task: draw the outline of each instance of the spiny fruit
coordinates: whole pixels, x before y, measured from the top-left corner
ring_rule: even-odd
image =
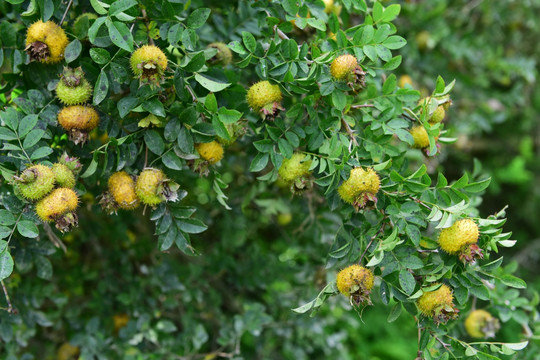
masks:
[[[75,105],[73,106],[64,107],[58,114],[58,121],[63,128],[69,132],[70,139],[76,144],[83,143],[87,140],[89,132],[96,128],[99,122],[99,115],[93,108],[88,106]]]
[[[130,64],[135,77],[140,78],[141,82],[148,82],[153,84],[157,84],[161,81],[163,74],[167,67],[167,57],[160,48],[152,45],[144,45],[131,54]]]
[[[428,121],[432,124],[441,123],[444,119],[446,114],[445,109],[446,104],[450,104],[447,102],[442,105],[437,106],[437,107],[433,112],[429,118]],[[432,102],[436,102],[437,100],[431,98],[433,97],[425,97],[427,98],[420,99],[417,106],[421,106],[420,112],[421,114],[424,110],[425,107],[429,112],[432,104]]]
[[[301,153],[294,153],[290,159],[283,159],[282,163],[278,171],[280,178],[284,180],[289,185],[292,192],[298,194],[312,187],[313,183],[310,178],[311,172],[309,169],[312,163],[311,159],[304,161],[307,157]]]
[[[362,68],[358,63],[357,58],[349,54],[345,54],[347,55],[342,55],[333,60],[330,66],[330,72],[333,78],[339,81],[346,81],[351,88],[356,91],[363,89],[365,86],[365,73]]]
[[[494,337],[496,332],[499,330],[500,326],[498,319],[494,317],[488,312],[484,310],[480,309],[472,311],[466,319],[464,325],[467,332],[471,337],[476,338],[489,338]]]
[[[466,246],[472,244],[476,244],[479,237],[479,231],[478,226],[472,219],[466,218],[468,219],[462,219],[457,221],[451,226],[442,230],[439,236],[438,241],[441,249],[450,254],[457,254]]]
[[[202,143],[196,144],[195,148],[196,148],[202,159],[206,161],[211,165],[212,165],[220,161],[223,157],[224,153],[223,147],[218,141],[212,141],[207,143]]]
[[[357,209],[365,207],[369,200],[375,203],[377,200],[376,195],[380,187],[380,180],[378,175],[373,169],[369,168],[365,169],[358,167],[351,170],[349,178],[338,188],[338,192],[343,201],[352,205]]]
[[[74,69],[65,66],[61,79],[58,84],[56,90],[57,96],[62,103],[66,105],[75,105],[84,103],[88,101],[92,94],[92,87],[84,77],[84,73],[81,67]]]
[[[60,163],[56,163],[52,165],[52,170],[54,174],[57,186],[67,188],[73,188],[76,182],[74,174],[69,168],[70,167]]]
[[[217,53],[210,59],[209,58],[208,62],[213,65],[220,65],[224,66],[228,65],[231,61],[233,56],[231,51],[227,45],[221,42],[215,42],[208,45],[209,48],[213,48],[217,49]]]
[[[300,178],[303,177],[309,176],[311,173],[309,169],[311,165],[312,161],[310,160],[304,161],[306,155],[299,153],[294,153],[290,159],[283,159],[282,163],[278,171],[280,177],[287,182],[291,183]]]
[[[109,179],[108,182],[108,187],[109,191],[118,207],[126,210],[130,210],[135,208],[139,205],[139,201],[136,194],[135,189],[135,182],[132,176],[131,176],[124,171],[114,173]]]
[[[36,205],[36,214],[45,222],[49,222],[56,221],[56,227],[63,232],[68,230],[77,225],[77,217],[74,211],[76,210],[78,203],[78,196],[72,189],[64,188],[57,188],[44,198],[39,201]]]
[[[282,99],[281,91],[278,85],[274,85],[267,81],[260,81],[251,86],[246,97],[248,104],[254,111],[261,112],[263,118],[268,116],[272,118],[277,115],[278,111],[282,109],[280,103]]]
[[[26,50],[32,60],[36,60],[45,63],[56,63],[62,60],[64,56],[64,50],[68,44],[68,40],[64,30],[52,21],[44,22],[40,20],[31,25],[28,29],[26,39]]]
[[[337,287],[340,293],[347,297],[352,297],[356,304],[371,303],[370,298],[370,293],[373,287],[374,281],[374,276],[372,271],[364,267],[357,264],[354,264],[340,271],[337,275],[336,281]]]
[[[140,174],[135,185],[135,191],[140,201],[148,205],[154,206],[164,201],[174,201],[178,200],[177,190],[179,189],[179,185],[167,178],[161,170],[150,168],[146,168]]]
[[[42,198],[53,189],[55,181],[55,176],[52,169],[44,165],[39,164],[26,168],[21,174],[21,175],[15,178],[17,191],[24,197],[31,200],[38,200]]]
[[[414,144],[413,147],[416,148],[423,149],[428,147],[429,145],[429,138],[426,130],[424,126],[420,125],[416,126],[414,126],[410,131],[411,134],[414,140]]]
[[[444,323],[450,319],[456,317],[458,312],[453,303],[453,297],[452,290],[447,285],[443,284],[436,290],[422,293],[422,296],[417,301],[418,308],[423,315],[427,317],[433,317],[437,323],[443,322]]]

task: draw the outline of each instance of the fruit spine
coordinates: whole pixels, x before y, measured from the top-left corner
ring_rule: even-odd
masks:
[[[81,67],[74,69],[67,67],[65,67],[60,80],[56,88],[56,92],[57,96],[62,103],[66,105],[76,105],[86,103],[90,98],[92,94],[92,87],[84,77],[84,73]]]

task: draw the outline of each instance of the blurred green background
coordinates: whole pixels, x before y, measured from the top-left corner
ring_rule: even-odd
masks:
[[[228,167],[220,167],[232,211],[227,211],[216,201],[211,180],[183,171],[183,187],[192,190],[183,203],[195,205],[210,229],[192,240],[201,257],[188,257],[175,250],[158,252],[151,222],[139,212],[106,217],[94,199],[106,187],[104,182],[85,196],[79,228],[63,238],[69,248],[66,254],[58,251],[50,257],[54,273],[49,283],[49,269],[33,269],[31,260],[43,246],[37,250],[23,240],[15,244],[16,273],[5,282],[20,315],[14,317],[0,311],[1,358],[12,359],[70,359],[67,342],[80,347],[82,357],[98,356],[102,359],[212,359],[217,358],[274,359],[412,359],[416,356],[417,336],[414,321],[407,313],[391,324],[386,322],[390,308],[383,305],[374,293],[374,306],[367,308],[360,319],[343,297],[332,297],[315,317],[295,314],[290,310],[312,299],[336,273],[325,270],[326,255],[340,223],[328,212],[310,212],[317,204],[316,197],[292,198],[287,189],[258,181],[248,172],[249,160],[239,156],[251,141],[245,138],[228,150]],[[501,251],[506,263],[520,263],[516,275],[525,279],[530,287],[521,294],[533,298],[533,289],[540,289],[540,177],[540,88],[537,83],[540,28],[540,2],[536,0],[504,1],[427,0],[402,2],[402,12],[395,26],[409,44],[400,51],[404,62],[397,72],[426,95],[434,89],[436,74],[457,82],[447,120],[448,137],[457,137],[455,144],[443,146],[440,155],[427,161],[431,173],[442,169],[450,180],[459,178],[465,171],[489,174],[493,179],[481,205],[482,217],[508,207],[505,231],[513,231],[517,246]],[[536,334],[529,349],[514,356],[518,359],[540,359],[540,321],[532,318],[535,327],[525,330],[517,320],[505,321],[496,341],[519,341],[524,331]],[[455,321],[455,332],[464,336],[461,321]],[[203,34],[202,39],[212,41],[211,34]]]

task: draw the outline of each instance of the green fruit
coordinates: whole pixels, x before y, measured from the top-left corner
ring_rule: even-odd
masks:
[[[433,124],[442,122],[444,119],[446,114],[445,109],[443,105],[441,105],[437,107],[437,108],[430,117],[429,122]]]
[[[293,183],[298,179],[300,179],[304,177],[308,177],[311,173],[309,169],[311,165],[312,161],[311,160],[303,161],[306,157],[303,153],[294,153],[290,159],[284,159],[278,171],[280,177],[285,181],[289,183]]]
[[[39,200],[49,193],[53,189],[55,182],[55,176],[51,168],[44,165],[34,165],[24,170],[16,181],[16,186],[19,193],[27,199],[34,200]]]
[[[135,190],[138,197],[144,204],[152,205],[156,205],[162,202],[164,200],[161,196],[162,186],[161,186],[165,179],[165,174],[161,170],[155,169],[146,169],[141,172],[138,178],[135,186]]]
[[[59,163],[55,163],[52,168],[55,178],[57,186],[67,188],[73,188],[76,182],[74,174],[66,165]]]
[[[423,149],[429,147],[429,138],[426,130],[424,126],[420,125],[416,126],[414,126],[410,131],[411,134],[414,140],[414,144],[413,147],[416,148]]]
[[[221,42],[215,42],[208,45],[209,48],[213,48],[217,49],[217,53],[212,58],[208,60],[209,63],[213,65],[220,65],[225,66],[229,64],[231,62],[232,58],[232,53],[228,46],[225,44]]]
[[[63,72],[62,77],[57,86],[56,91],[58,99],[66,105],[75,105],[84,103],[88,101],[92,94],[92,88],[91,86],[84,77],[84,73],[81,67],[74,69],[66,67]]]

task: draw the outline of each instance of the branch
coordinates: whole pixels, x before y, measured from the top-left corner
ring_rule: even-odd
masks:
[[[343,117],[341,120],[342,125],[345,129],[347,133],[351,139],[353,143],[357,148],[359,145],[357,141],[355,135],[354,137],[354,132],[351,128],[347,122]]]

